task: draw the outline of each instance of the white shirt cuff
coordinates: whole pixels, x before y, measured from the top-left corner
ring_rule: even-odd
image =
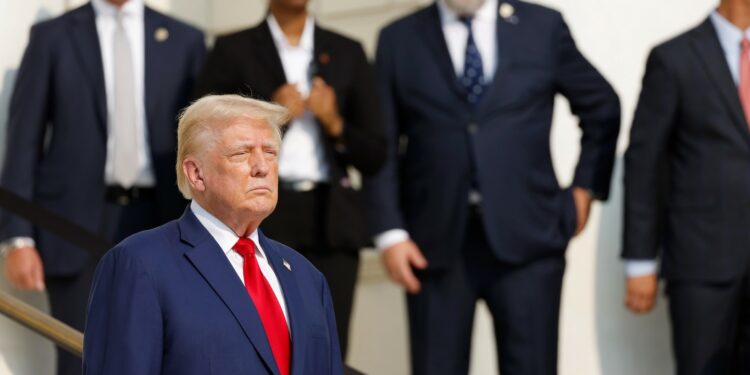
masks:
[[[651,275],[657,273],[658,267],[658,262],[655,260],[625,260],[625,272],[627,277],[638,277],[642,276]]]
[[[375,245],[376,250],[381,253],[386,249],[398,243],[406,241],[410,239],[409,233],[403,229],[390,229],[375,236],[373,240]]]
[[[33,238],[27,237],[13,237],[9,239],[0,243],[0,257],[4,257],[13,250],[24,247],[36,247],[35,242]]]

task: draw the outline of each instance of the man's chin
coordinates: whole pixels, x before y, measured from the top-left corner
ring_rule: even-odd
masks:
[[[257,197],[250,202],[245,206],[244,210],[250,213],[255,216],[261,216],[265,218],[272,213],[276,206],[276,200],[269,197],[268,199],[260,199]]]

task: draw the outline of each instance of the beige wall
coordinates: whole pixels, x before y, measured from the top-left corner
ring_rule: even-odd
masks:
[[[560,373],[564,375],[666,374],[672,372],[665,304],[661,299],[657,311],[645,317],[633,317],[622,309],[623,274],[618,255],[620,250],[622,189],[621,162],[618,158],[611,199],[608,203],[595,206],[589,226],[581,236],[573,241],[568,251],[568,266],[564,285],[560,336]],[[627,143],[627,132],[637,97],[647,52],[654,44],[700,22],[718,0],[604,0],[536,0],[562,11],[582,51],[612,83],[619,94],[623,105],[623,130],[619,150],[621,154]],[[371,374],[406,374],[408,367],[407,341],[404,301],[400,292],[384,278],[377,259],[367,253],[356,298],[349,363]],[[65,8],[81,3],[81,0],[0,0],[0,69],[0,130],[4,129],[11,84],[26,41],[28,28],[34,20],[58,14]],[[425,0],[312,0],[311,8],[322,24],[361,40],[369,52],[373,51],[377,31],[384,23],[429,1]],[[214,34],[249,26],[261,19],[265,11],[265,0],[154,0],[147,3],[191,22]],[[50,374],[52,352],[50,346],[0,316],[0,374]],[[559,99],[551,141],[554,161],[561,185],[569,184],[577,156],[579,132],[564,100]],[[471,375],[495,373],[496,365],[491,323],[485,307],[481,304],[475,321]],[[41,307],[45,306],[44,297],[31,294],[18,294]],[[7,285],[0,281],[0,289],[7,290]]]

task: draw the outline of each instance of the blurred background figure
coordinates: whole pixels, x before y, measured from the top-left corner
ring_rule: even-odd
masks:
[[[724,0],[700,25],[654,48],[648,60],[640,97],[631,130],[630,144],[625,157],[625,231],[623,256],[626,260],[627,285],[625,303],[635,313],[649,312],[653,307],[657,292],[657,258],[662,250],[662,275],[666,282],[678,374],[750,374],[750,227],[750,131],[750,2],[743,0]]]
[[[218,38],[197,84],[196,97],[206,94],[238,93],[283,104],[295,117],[287,127],[282,144],[279,163],[279,202],[275,212],[260,226],[265,234],[301,252],[326,276],[331,289],[343,357],[347,350],[349,324],[359,261],[359,249],[369,243],[357,171],[370,176],[379,169],[384,159],[385,149],[371,68],[359,43],[318,26],[307,10],[308,0],[270,0],[267,17],[255,27]]]
[[[18,74],[10,106],[5,162],[2,173],[2,187],[30,200],[113,242],[119,241],[130,234],[178,217],[185,205],[176,188],[174,167],[176,144],[176,114],[187,103],[192,85],[205,55],[204,39],[200,31],[145,7],[141,0],[94,0],[61,16],[34,26]],[[1,225],[5,260],[5,274],[12,285],[23,290],[48,290],[52,315],[80,331],[84,329],[84,316],[91,279],[97,260],[84,251],[4,211]],[[81,374],[80,358],[58,350],[58,374]]]
[[[559,12],[519,1],[477,0],[440,0],[391,24],[380,32],[376,61],[388,143],[387,165],[372,181],[371,210],[376,240],[391,278],[406,289],[409,315],[412,374],[466,374],[469,370],[470,342],[476,303],[484,298],[494,319],[501,374],[554,374],[557,370],[558,317],[567,243],[585,227],[592,199],[607,199],[620,120],[619,100],[610,85],[579,52]],[[572,188],[561,189],[554,174],[549,145],[554,98],[558,92],[567,98],[583,129],[581,152]]]

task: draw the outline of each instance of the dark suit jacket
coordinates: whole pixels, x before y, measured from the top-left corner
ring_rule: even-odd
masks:
[[[106,154],[107,126],[106,96],[102,63],[93,7],[87,4],[54,19],[37,24],[32,29],[29,42],[19,70],[10,106],[5,162],[2,174],[2,186],[59,214],[95,233],[101,232],[105,195],[104,174]],[[145,95],[149,145],[157,184],[157,201],[163,222],[179,216],[184,203],[176,188],[174,165],[176,158],[176,114],[187,103],[192,85],[205,53],[203,34],[194,28],[146,8],[144,13],[145,33]],[[50,275],[76,273],[87,262],[88,256],[85,252],[44,231],[36,230],[30,223],[4,213],[2,220],[2,238],[25,236],[35,238],[45,266],[45,272]],[[154,33],[159,27],[169,31],[169,38],[162,42],[155,40]]]
[[[481,193],[484,224],[489,242],[498,259],[510,262],[524,262],[539,257],[562,252],[575,228],[576,216],[571,192],[558,186],[551,161],[549,140],[555,94],[562,94],[568,99],[573,113],[579,117],[582,130],[581,153],[573,184],[591,190],[597,198],[605,199],[608,195],[619,122],[619,101],[612,88],[578,50],[563,19],[558,12],[540,6],[512,0],[517,23],[498,17],[497,36],[498,65],[494,78],[476,109],[465,100],[466,95],[456,76],[443,35],[438,7],[434,4],[396,21],[381,31],[376,61],[389,148],[386,166],[372,182],[371,207],[374,234],[395,228],[405,228],[426,255],[432,266],[446,265],[461,248],[467,220],[467,199],[473,173]]]
[[[713,24],[708,18],[701,25],[653,49],[648,59],[640,97],[631,131],[630,144],[625,157],[625,224],[623,257],[631,259],[655,259],[662,247],[662,273],[669,280],[725,281],[739,275],[745,268],[750,256],[750,155],[750,135],[738,94]]]
[[[318,76],[335,89],[339,110],[344,120],[344,131],[339,142],[323,135],[324,148],[331,175],[331,182],[325,226],[326,238],[322,240],[327,247],[337,249],[357,249],[369,243],[366,226],[363,199],[359,191],[352,189],[347,179],[347,167],[354,167],[365,176],[374,174],[382,165],[385,155],[385,145],[375,91],[372,70],[359,43],[315,25],[314,33],[314,59]],[[196,86],[196,96],[208,94],[240,94],[269,101],[273,93],[281,86],[287,82],[280,58],[267,23],[263,21],[255,27],[218,38]]]
[[[118,245],[102,258],[95,276],[88,311],[84,347],[84,374],[130,375],[167,374],[183,375],[197,374],[279,374],[261,320],[249,295],[220,247],[188,208],[180,219],[130,237]],[[329,291],[324,277],[301,254],[260,234],[260,243],[280,283],[286,303],[291,327],[292,375],[313,374],[342,374],[342,364]],[[282,264],[288,261],[291,271]]]

